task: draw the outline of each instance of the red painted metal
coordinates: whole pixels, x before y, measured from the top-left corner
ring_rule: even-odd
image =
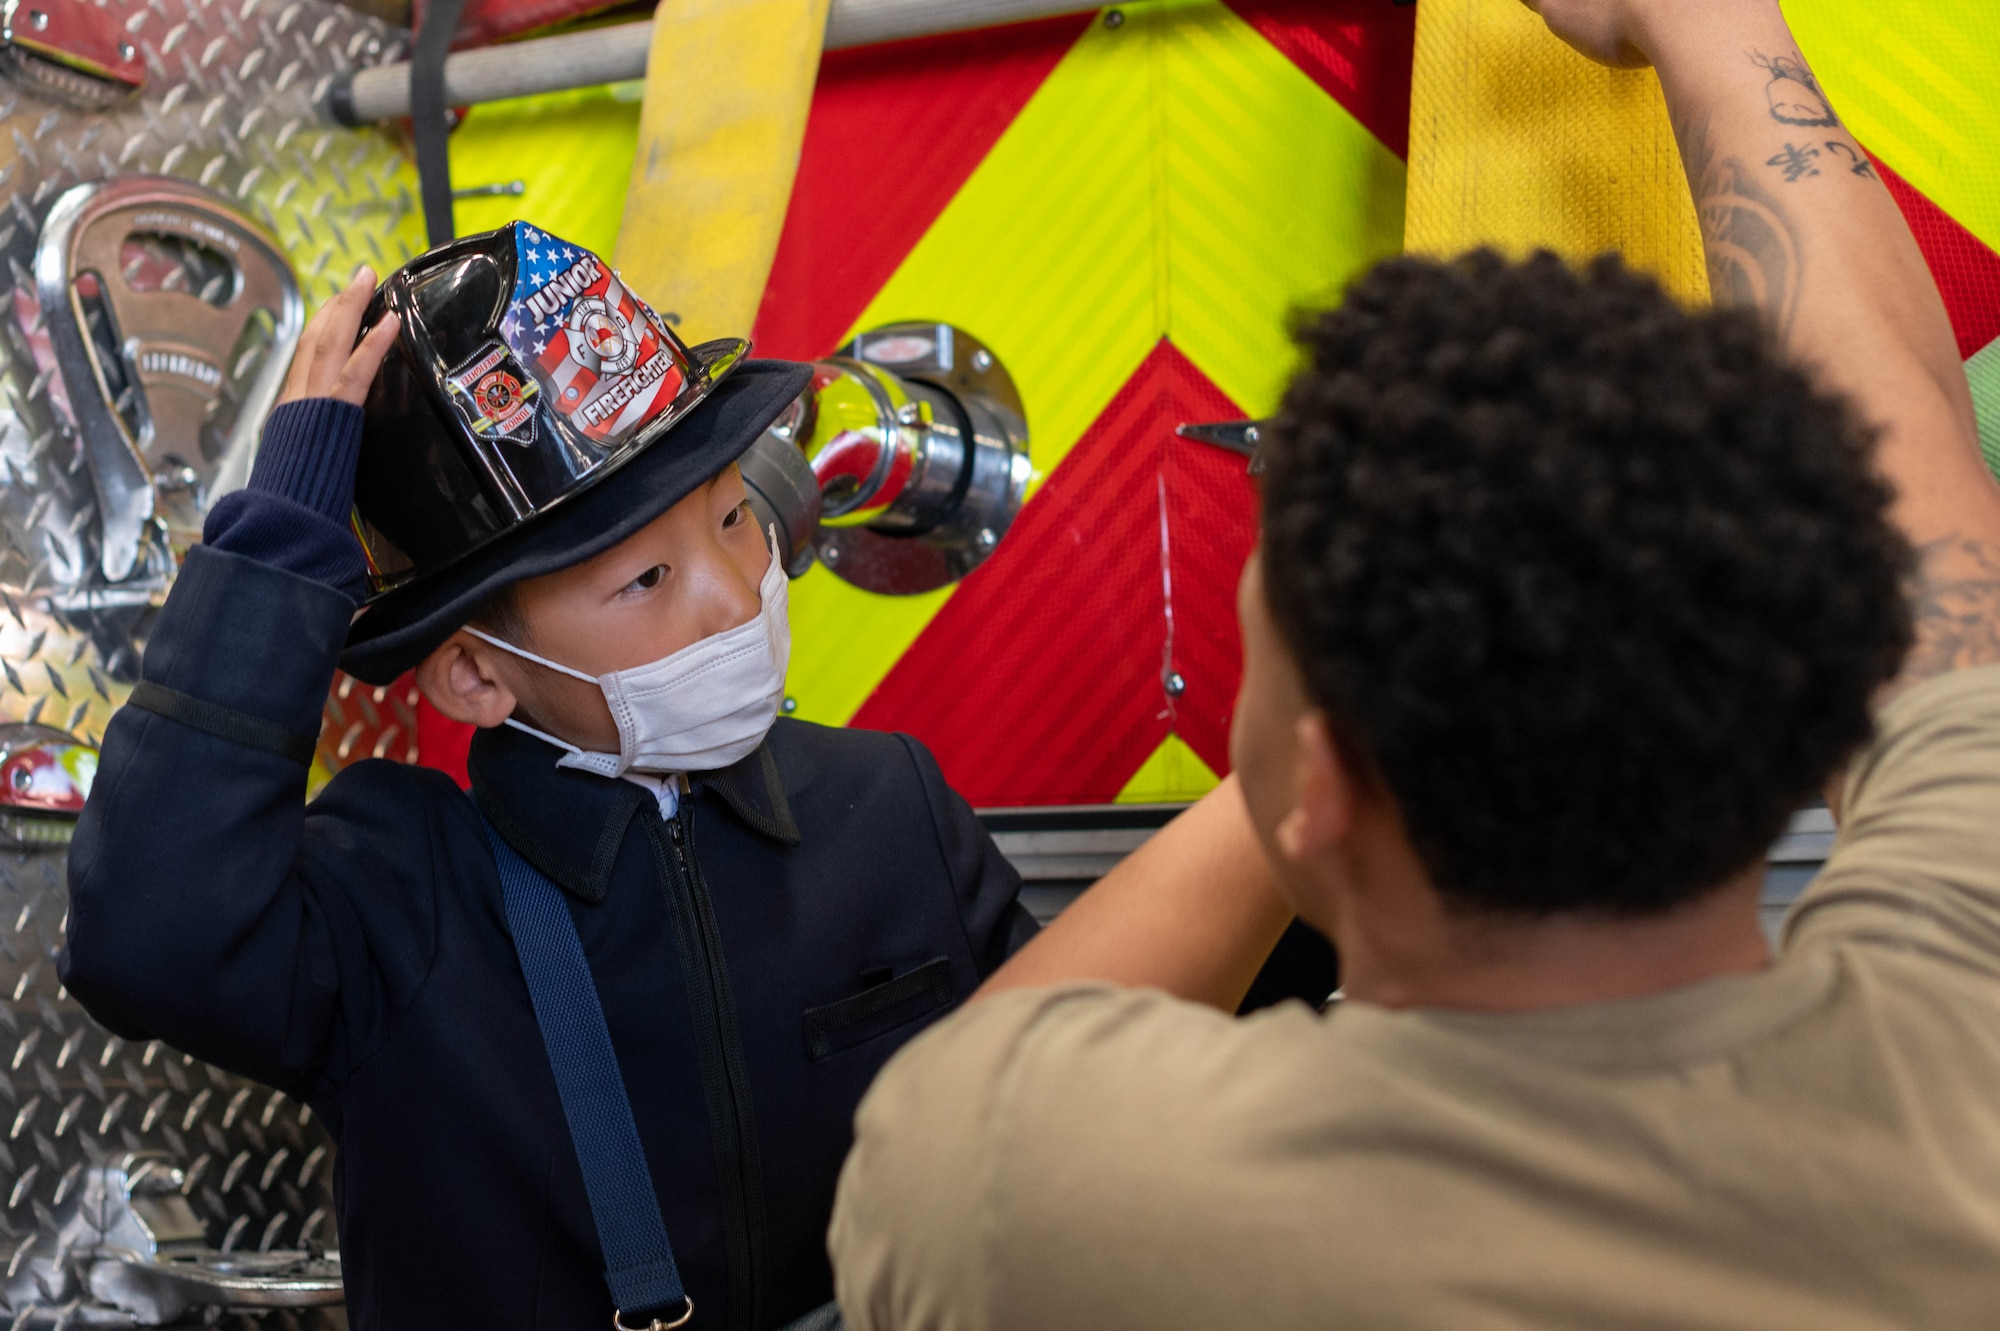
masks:
[[[1939,288],[1956,334],[1961,357],[1968,358],[2000,336],[2000,255],[1877,158],[1873,159],[1875,168],[1901,208]]]
[[[1083,803],[1109,801],[1170,731],[1178,732],[1213,769],[1226,772],[1228,723],[1241,664],[1233,601],[1237,576],[1255,538],[1255,494],[1242,457],[1173,437],[1179,421],[1239,418],[1243,413],[1169,342],[1163,339],[1050,477],[991,560],[967,579],[855,715],[853,725],[910,732],[933,748],[949,781],[975,805]],[[1168,643],[1168,597],[1162,573],[1162,507],[1172,592],[1172,643]],[[1176,699],[1162,683],[1166,671],[1178,672],[1187,687]]]
[[[1396,154],[1407,158],[1416,7],[1377,0],[1227,0],[1229,7],[1267,39]]]
[[[830,353],[1095,16],[1088,14],[824,53],[791,203],[754,332],[758,354],[806,360]]]

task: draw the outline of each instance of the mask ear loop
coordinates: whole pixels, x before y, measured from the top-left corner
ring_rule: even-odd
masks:
[[[516,656],[586,683],[599,684],[599,678],[530,652],[471,626],[465,625],[463,631],[489,644]]]
[[[468,625],[463,630],[485,642],[511,654],[557,672],[596,686],[603,692],[602,684],[599,679],[554,661],[546,659]],[[610,758],[618,762],[623,762],[624,737],[621,729],[621,755],[600,755],[535,728],[509,715],[502,723],[528,734],[581,759]]]
[[[781,559],[774,523],[767,527],[771,556],[771,562],[759,587],[760,613],[765,622],[769,649],[782,674],[788,665],[790,646],[790,629],[787,605],[776,613],[784,622],[774,617],[771,602],[787,592],[790,576]]]

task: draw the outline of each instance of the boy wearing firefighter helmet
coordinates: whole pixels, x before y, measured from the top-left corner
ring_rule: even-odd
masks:
[[[140,686],[106,733],[102,771],[76,838],[65,984],[106,1025],[248,1074],[310,1104],[337,1137],[340,1235],[350,1313],[357,1327],[681,1325],[762,1329],[791,1320],[832,1297],[822,1237],[855,1103],[888,1054],[971,991],[1033,932],[1014,871],[917,742],[778,719],[789,646],[783,561],[753,517],[735,460],[807,385],[807,366],[749,359],[740,340],[688,347],[593,254],[519,223],[433,251],[374,289],[365,271],[310,324],[248,489],[218,502],[151,635]],[[440,772],[382,761],[354,764],[305,804],[314,731],[336,664],[377,686],[410,672],[437,711],[474,726],[470,799]]]

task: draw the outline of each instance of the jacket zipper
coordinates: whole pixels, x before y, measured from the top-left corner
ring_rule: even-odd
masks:
[[[756,1324],[763,1281],[765,1234],[760,1160],[742,1041],[711,897],[692,846],[692,814],[685,801],[671,820],[664,820],[678,873],[683,918],[679,922],[687,961],[692,962],[689,986],[711,1129],[715,1137],[728,1263],[731,1274],[731,1326],[745,1331]]]

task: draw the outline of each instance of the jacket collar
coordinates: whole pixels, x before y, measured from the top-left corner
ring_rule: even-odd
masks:
[[[473,740],[468,762],[474,802],[506,840],[541,872],[575,895],[594,904],[605,897],[617,855],[633,816],[655,807],[653,797],[634,783],[556,767],[559,750],[510,726],[478,731]],[[688,799],[712,793],[749,829],[776,843],[794,847],[801,840],[786,797],[779,766],[768,741],[732,767],[694,777]]]

